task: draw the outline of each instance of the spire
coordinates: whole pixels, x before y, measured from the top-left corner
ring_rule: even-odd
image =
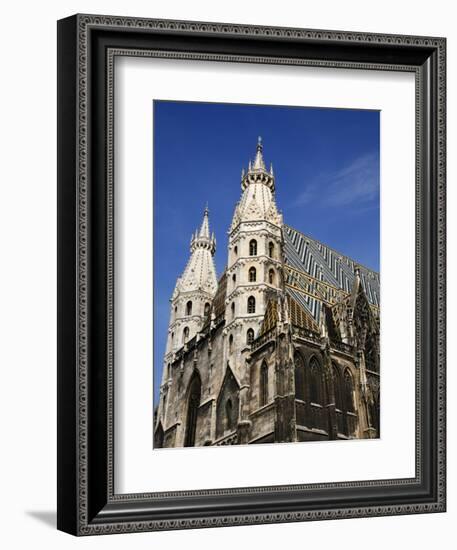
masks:
[[[206,204],[200,229],[198,229],[191,235],[190,250],[191,254],[183,274],[178,279],[173,296],[173,300],[181,292],[192,292],[197,290],[212,294],[216,291],[217,285],[217,279],[215,266],[213,257],[216,250],[216,240],[214,234],[210,232],[209,221],[209,210]]]
[[[254,162],[253,169],[256,170],[266,170],[266,169],[263,157],[263,150],[262,139],[259,135],[258,139],[256,151],[256,156]]]
[[[216,241],[215,243],[214,232],[211,236],[209,225],[209,211],[207,203],[204,210],[203,218],[200,230],[196,230],[195,234],[192,235],[191,242],[191,252],[198,248],[204,248],[209,249],[212,255],[215,253],[215,249]]]
[[[243,170],[241,176],[241,187],[243,191],[250,183],[261,183],[269,187],[272,192],[275,190],[273,168],[271,164],[270,170],[267,170],[263,155],[263,144],[261,136],[259,136],[257,142],[255,158],[253,162],[249,160],[247,172]]]
[[[206,203],[203,220],[201,226],[198,236],[201,237],[208,238],[210,237],[209,224],[209,215],[208,204]]]
[[[275,190],[275,178],[272,164],[268,170],[263,157],[263,145],[262,138],[259,137],[257,143],[255,161],[249,160],[247,172],[243,169],[241,175],[241,186],[242,194],[240,200],[237,204],[234,212],[230,231],[237,227],[241,221],[254,220],[267,220],[276,225],[282,225],[282,215],[277,209],[274,196]]]

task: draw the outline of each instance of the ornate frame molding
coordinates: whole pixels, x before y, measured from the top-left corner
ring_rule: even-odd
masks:
[[[59,349],[59,415],[58,528],[80,535],[359,517],[445,511],[445,122],[446,102],[445,75],[445,38],[362,33],[87,15],[78,15],[59,21]],[[416,295],[417,312],[416,333],[416,478],[404,479],[160,493],[115,494],[113,479],[113,286],[114,282],[113,237],[113,173],[114,58],[125,55],[209,61],[278,64],[414,72],[416,80]],[[329,494],[326,507],[312,502],[313,493]],[[343,499],[360,494],[360,505],[353,506]],[[275,496],[296,503],[282,510]],[[426,441],[433,449],[432,458],[422,452]],[[212,503],[211,512],[198,511],[202,503]],[[94,432],[99,424],[106,426],[106,434]],[[93,339],[97,327],[105,338]],[[210,39],[209,52],[201,47]],[[297,509],[297,496],[304,497]],[[94,311],[95,303],[105,312]],[[99,175],[104,184],[95,184]],[[231,53],[232,48],[246,52]],[[432,407],[431,396],[437,401]]]

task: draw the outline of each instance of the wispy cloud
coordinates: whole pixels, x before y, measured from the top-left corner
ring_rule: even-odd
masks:
[[[329,207],[340,207],[355,206],[367,209],[376,201],[379,191],[379,164],[377,155],[373,153],[368,153],[356,159],[336,172],[330,173],[323,173],[305,185],[303,191],[299,194],[294,202],[295,207],[313,203]]]

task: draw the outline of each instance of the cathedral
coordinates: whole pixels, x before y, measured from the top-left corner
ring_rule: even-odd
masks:
[[[217,240],[210,230],[209,211],[205,209],[201,226],[191,237],[189,260],[173,291],[159,402],[154,413],[153,434],[154,448],[380,438],[380,285],[379,274],[285,224],[275,201],[275,178],[272,166],[265,165],[262,142],[259,137],[255,158],[241,174],[241,197],[235,208],[228,238],[227,265],[221,276],[217,277],[214,261]]]

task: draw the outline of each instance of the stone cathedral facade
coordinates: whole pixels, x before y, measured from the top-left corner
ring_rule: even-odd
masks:
[[[216,248],[216,240],[210,229],[208,208],[204,213],[200,229],[191,238],[190,257],[183,273],[177,280],[171,300],[171,309],[159,402],[154,415],[154,447],[170,447],[270,443],[380,437],[379,274],[366,268],[285,224],[275,201],[275,178],[272,166],[268,169],[264,161],[262,144],[259,137],[255,158],[241,175],[241,197],[235,208],[228,239],[227,268],[218,279],[213,258]]]

